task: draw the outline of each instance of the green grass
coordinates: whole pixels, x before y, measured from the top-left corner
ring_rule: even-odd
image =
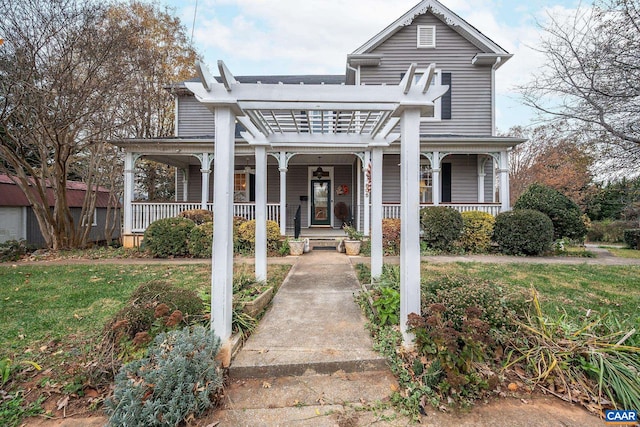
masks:
[[[640,259],[640,250],[631,249],[627,248],[617,248],[607,247],[606,249],[614,255],[614,256],[624,258],[636,259]]]
[[[68,343],[88,343],[98,335],[109,318],[122,308],[132,292],[142,283],[156,279],[168,280],[178,286],[204,294],[211,286],[211,267],[207,265],[121,265],[114,264],[30,266],[18,264],[14,267],[7,265],[0,266],[0,323],[2,330],[0,337],[0,357],[14,357],[30,350],[36,353],[38,348],[52,340],[58,340]],[[272,265],[268,269],[269,284],[280,285],[291,266],[286,265]],[[236,265],[237,270],[252,270],[254,266]]]
[[[640,266],[559,265],[553,264],[496,264],[474,263],[436,264],[422,263],[422,278],[461,273],[501,283],[513,291],[537,288],[543,308],[556,312],[565,312],[570,316],[584,316],[587,310],[602,313],[609,311],[615,312],[621,318],[625,318],[633,324],[640,323]]]

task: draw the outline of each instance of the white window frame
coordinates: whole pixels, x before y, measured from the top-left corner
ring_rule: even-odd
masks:
[[[91,226],[94,227],[98,226],[97,225],[97,212],[98,208],[96,207],[93,212],[93,217]],[[84,221],[84,217],[81,224],[83,226],[85,226]]]
[[[433,170],[431,164],[429,160],[421,157],[420,168],[420,203],[433,203]]]
[[[417,25],[417,39],[416,43],[418,48],[436,48],[436,25]],[[427,31],[431,33],[432,40],[432,44],[425,44],[427,45],[421,43],[422,35],[422,31]]]
[[[234,203],[250,203],[250,179],[249,174],[250,176],[250,170],[245,169],[241,170],[234,170]],[[243,190],[237,190],[235,186],[236,186],[236,176],[244,176],[244,180],[245,186]]]

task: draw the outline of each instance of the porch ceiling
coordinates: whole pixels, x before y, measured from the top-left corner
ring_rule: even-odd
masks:
[[[364,148],[371,146],[386,146],[401,136],[393,131],[399,122],[399,115],[406,108],[419,108],[423,114],[432,114],[435,101],[447,92],[450,87],[432,84],[435,68],[435,64],[416,82],[415,73],[417,65],[413,63],[398,86],[295,85],[239,83],[222,62],[217,61],[222,83],[218,83],[201,63],[196,64],[202,82],[186,82],[185,86],[192,91],[198,100],[213,111],[219,107],[231,108],[237,119],[247,130],[241,134],[251,145],[268,145],[272,147],[341,147]]]

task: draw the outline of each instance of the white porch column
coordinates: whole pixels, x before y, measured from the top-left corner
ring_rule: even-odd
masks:
[[[479,204],[485,202],[485,193],[484,189],[485,185],[485,175],[486,177],[485,170],[486,158],[482,156],[478,155],[477,157],[478,173],[478,180],[477,178],[478,186],[478,190],[477,188],[478,196],[477,200]]]
[[[201,208],[206,210],[209,196],[209,179],[211,171],[210,168],[209,153],[203,153],[201,159],[201,171],[202,181],[201,204]],[[232,165],[234,163],[229,163]],[[233,167],[230,168],[233,170]]]
[[[182,201],[187,202],[188,200],[189,177],[189,170],[188,166],[184,169],[182,169],[183,177],[183,188],[182,192],[183,194]]]
[[[266,227],[267,215],[266,209],[267,201],[267,161],[266,146],[258,144],[255,148],[256,174],[255,187],[255,216],[256,220],[255,241],[255,276],[257,281],[266,281],[267,277],[267,225]]]
[[[371,151],[364,151],[364,160],[362,168],[363,173],[364,177],[364,194],[363,203],[364,205],[363,230],[362,230],[365,236],[369,236],[370,232],[370,216],[371,192],[369,191],[371,188],[371,177],[367,175],[367,171],[371,164]]]
[[[286,197],[287,181],[286,183],[288,169],[287,168],[288,161],[287,160],[287,152],[280,152],[278,160],[279,165],[280,179],[280,211],[279,215],[280,223],[280,234],[285,237],[286,233],[286,219],[287,221],[286,212]]]
[[[440,194],[441,190],[440,177],[441,166],[440,163],[440,155],[439,151],[434,151],[432,154],[432,202],[434,206],[440,205]]]
[[[130,152],[125,152],[124,169],[124,190],[123,199],[124,205],[123,222],[124,220],[123,231],[124,234],[132,234],[133,224],[133,209],[132,205],[133,199],[135,177],[134,164],[135,162],[134,153]]]
[[[403,343],[405,347],[412,347],[413,335],[408,333],[406,324],[410,313],[420,314],[420,261],[419,220],[420,200],[419,191],[420,151],[420,110],[416,108],[407,108],[401,114],[401,207],[401,233],[400,264],[400,327],[403,337]],[[437,151],[434,155],[434,162],[438,157]],[[436,183],[434,167],[434,188]]]
[[[355,208],[353,214],[355,217],[355,225],[357,230],[361,230],[360,207],[360,195],[364,193],[362,186],[362,173],[359,171],[364,169],[363,163],[361,158],[357,155],[357,163],[360,167],[359,170],[357,166],[356,167],[357,187],[357,191],[355,199],[356,203]]]
[[[383,268],[382,228],[383,211],[382,210],[382,197],[383,175],[382,171],[383,165],[383,151],[381,147],[377,147],[372,149],[372,160],[371,211],[371,277],[374,278],[381,276]]]
[[[500,179],[500,192],[501,212],[505,212],[510,210],[509,181],[509,169],[508,152],[503,150],[500,154],[500,165],[499,169]]]
[[[212,277],[211,302],[212,328],[224,343],[230,339],[232,328],[233,264],[233,224],[234,154],[235,118],[230,108],[226,107],[216,107],[215,112],[215,121],[216,127],[214,160],[219,167],[214,167],[214,229],[212,263]]]

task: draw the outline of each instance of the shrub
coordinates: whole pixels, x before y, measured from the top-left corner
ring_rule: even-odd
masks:
[[[500,213],[495,220],[493,239],[499,246],[501,251],[506,254],[523,255],[539,255],[550,248],[553,238],[553,222],[543,213],[535,210],[525,209],[520,209],[512,211]]]
[[[627,245],[632,249],[640,249],[640,229],[629,229],[624,231],[624,240]]]
[[[191,210],[187,210],[180,213],[178,217],[182,218],[186,218],[191,220],[197,225],[213,221],[213,212],[203,209],[193,209]]]
[[[446,250],[450,249],[453,242],[459,238],[463,224],[461,214],[454,209],[446,207],[434,206],[421,209],[420,214],[420,219],[423,232],[422,239],[431,247],[435,249]]]
[[[536,183],[528,187],[516,202],[514,206],[514,210],[523,209],[531,209],[539,211],[547,215],[552,220],[554,231],[554,240],[565,238],[565,237],[573,240],[583,240],[587,232],[580,209],[577,204],[560,192],[552,188]]]
[[[238,239],[244,249],[253,251],[255,247],[255,228],[256,220],[250,220],[242,223],[238,228]],[[273,250],[277,250],[280,242],[280,227],[275,221],[267,221],[267,247]]]
[[[401,224],[400,219],[387,218],[382,220],[382,242],[383,250],[385,255],[399,255],[400,251],[400,234]]]
[[[188,247],[190,255],[197,258],[209,258],[212,254],[213,232],[213,222],[206,222],[194,227],[189,234]]]
[[[156,334],[190,323],[193,319],[205,314],[207,308],[198,294],[193,291],[177,287],[167,282],[161,281],[150,281],[139,286],[132,294],[125,306],[109,321],[105,327],[103,340],[101,344],[101,351],[109,363],[113,363],[110,370],[115,371],[119,366],[118,359],[127,360],[139,356],[139,350],[145,347],[139,344],[147,344]]]
[[[220,340],[210,331],[201,326],[196,326],[191,330],[187,328],[158,335],[145,358],[124,365],[116,377],[113,398],[106,401],[106,411],[110,416],[109,425],[116,426],[175,426],[185,421],[192,416],[198,416],[215,404],[223,385],[223,376],[215,359],[220,347]]]
[[[0,244],[0,262],[13,261],[19,260],[21,256],[25,255],[27,251],[26,242],[25,240],[8,240]]]
[[[190,231],[195,225],[192,220],[185,218],[167,218],[155,221],[149,225],[144,234],[144,246],[154,257],[165,258],[171,256],[183,256],[188,254],[188,248],[187,243]]]
[[[486,252],[491,242],[491,238],[495,222],[495,218],[490,214],[478,211],[470,211],[461,213],[463,223],[463,227],[460,239],[461,246],[467,251],[474,252]]]
[[[631,223],[626,221],[616,221],[607,220],[603,221],[592,221],[587,233],[587,240],[594,242],[619,243],[624,243],[624,231],[629,228],[631,228]]]

